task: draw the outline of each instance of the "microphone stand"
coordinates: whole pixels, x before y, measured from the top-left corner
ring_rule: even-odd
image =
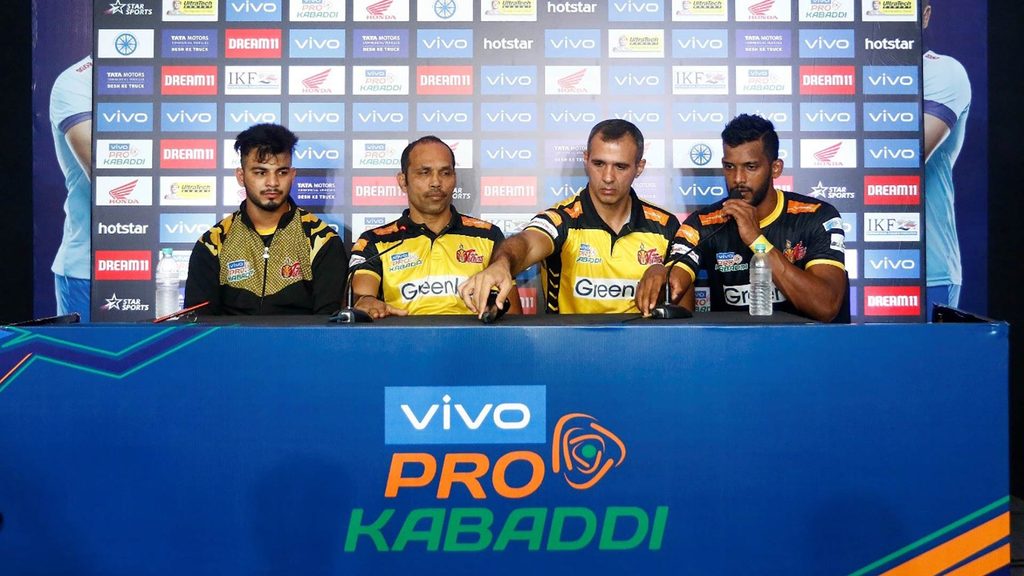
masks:
[[[351,282],[355,272],[370,263],[402,245],[406,239],[403,236],[399,242],[370,258],[365,260],[354,266],[349,271],[347,279],[346,307],[340,310],[329,317],[328,322],[341,324],[372,323],[373,319],[368,313],[353,306],[353,296],[354,290]],[[399,229],[402,232],[406,231],[404,226]]]

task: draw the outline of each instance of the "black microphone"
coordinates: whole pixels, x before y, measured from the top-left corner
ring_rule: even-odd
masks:
[[[672,260],[666,268],[667,272],[665,287],[665,298],[664,303],[658,305],[653,308],[651,312],[651,316],[656,319],[683,319],[692,318],[692,312],[683,306],[677,305],[671,303],[671,282],[670,284],[671,269],[682,260],[682,258],[694,251],[728,225],[733,219],[726,216],[727,219],[723,222],[714,230],[700,240],[680,258]],[[741,195],[736,190],[729,190],[728,195],[728,199],[740,199]]]
[[[489,294],[484,311],[479,319],[485,324],[491,324],[504,315],[510,304],[509,299],[506,298],[504,307],[498,309],[497,302],[497,296],[499,291],[495,288],[492,288]]]
[[[405,240],[404,233],[406,230],[406,226],[401,226],[397,229],[403,234],[399,242],[367,259],[351,267],[348,273],[347,280],[347,306],[329,317],[328,322],[333,323],[349,324],[358,323],[367,323],[374,322],[372,318],[367,312],[358,309],[353,306],[353,294],[352,279],[355,272],[376,260],[380,259],[384,255],[402,245]]]

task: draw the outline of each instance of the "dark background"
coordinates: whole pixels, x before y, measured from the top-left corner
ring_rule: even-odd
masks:
[[[1022,127],[1019,102],[1024,86],[1019,71],[1019,23],[1024,21],[1024,6],[1018,3],[994,3],[990,8],[988,30],[989,120],[988,254],[964,254],[975,261],[964,263],[969,270],[984,261],[988,279],[988,316],[1011,322],[1011,445],[1012,495],[1024,496],[1024,466],[1019,419],[1024,413],[1024,395],[1021,391],[1023,347],[1019,327],[1024,321],[1024,313],[1019,301],[1024,295],[1024,265],[1017,257],[1022,235],[1019,219],[1024,213],[1024,190],[1019,189],[1022,160],[1018,145]],[[32,177],[31,41],[33,34],[30,2],[15,2],[5,10],[8,21],[0,41],[4,56],[0,74],[0,101],[7,112],[4,133],[6,151],[0,156],[6,200],[0,235],[4,265],[0,274],[0,323],[27,319],[33,316]],[[934,37],[929,43],[938,52],[966,59],[963,54],[970,46],[970,38],[949,44]],[[965,18],[971,15],[938,12],[936,18]],[[979,102],[972,104],[972,118],[977,118]],[[970,129],[966,146],[972,146]],[[49,142],[49,131],[40,134]],[[973,64],[965,62],[970,72]],[[958,208],[964,204],[958,198]]]

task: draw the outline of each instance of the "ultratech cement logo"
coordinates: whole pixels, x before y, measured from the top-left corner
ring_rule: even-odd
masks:
[[[148,280],[152,279],[151,268],[152,253],[145,250],[96,250],[95,255],[95,267],[93,276],[95,280]]]
[[[670,508],[658,505],[618,505],[598,509],[586,507],[588,490],[600,490],[601,483],[613,481],[626,460],[627,444],[608,424],[589,414],[576,411],[559,417],[547,437],[546,386],[462,386],[458,387],[386,387],[384,407],[385,446],[395,447],[383,489],[382,510],[352,509],[347,527],[344,549],[346,553],[368,550],[402,552],[413,541],[417,553],[421,542],[428,550],[463,553],[507,550],[562,551],[595,548],[599,551],[661,549]],[[430,494],[437,502],[432,507],[401,509],[399,498],[416,492]],[[572,506],[529,507],[530,498],[541,493],[549,500],[572,499]],[[468,452],[466,444],[504,445],[507,451]],[[443,506],[451,501],[464,498],[467,493],[473,498],[473,507]],[[423,444],[439,446],[430,452],[396,450]],[[523,501],[526,506],[508,509],[508,501]],[[500,500],[500,511],[486,505]],[[421,527],[426,520],[433,528],[426,532]],[[583,524],[582,532],[565,528]],[[458,445],[458,451],[443,448]]]

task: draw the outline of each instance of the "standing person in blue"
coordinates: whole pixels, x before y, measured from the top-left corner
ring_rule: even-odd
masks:
[[[839,318],[848,290],[845,270],[844,235],[841,218],[834,207],[823,201],[798,194],[776,190],[773,183],[785,166],[778,156],[779,140],[771,122],[758,116],[741,114],[728,123],[722,134],[724,152],[722,162],[729,198],[692,213],[681,226],[670,248],[671,272],[662,264],[649,266],[641,280],[636,297],[637,308],[646,315],[663,300],[663,288],[669,276],[673,302],[681,300],[686,308],[693,309],[693,284],[702,265],[708,273],[712,311],[746,310],[749,303],[749,267],[755,245],[764,244],[773,270],[775,308],[823,321],[849,321],[848,310]]]
[[[956,227],[953,169],[963,144],[971,101],[971,85],[965,68],[956,59],[927,50],[923,56],[923,71],[925,176],[927,296],[929,310],[934,303],[958,307],[962,280],[962,272],[959,242]],[[927,29],[932,13],[930,0],[924,0],[922,6],[922,27]]]
[[[51,90],[49,115],[57,160],[64,175],[67,195],[64,205],[65,216],[62,240],[51,268],[54,274],[57,315],[63,315],[75,312],[80,313],[82,323],[90,320],[91,265],[91,245],[92,81],[93,63],[90,55],[69,67],[58,76]]]
[[[240,155],[240,167],[236,169],[236,180],[245,188],[246,197],[237,211],[223,219],[202,236],[192,250],[185,293],[185,307],[210,302],[202,313],[238,315],[330,314],[339,310],[344,296],[348,268],[346,252],[337,234],[313,214],[295,205],[290,198],[290,190],[297,171],[292,165],[292,155],[298,138],[285,127],[274,124],[260,124],[248,128],[237,136],[234,148]]]

